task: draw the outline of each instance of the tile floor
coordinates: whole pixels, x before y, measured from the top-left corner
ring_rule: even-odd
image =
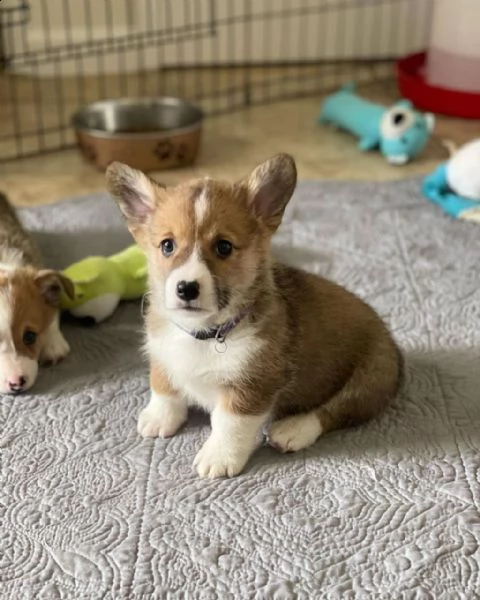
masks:
[[[435,133],[422,157],[413,163],[403,167],[389,166],[377,152],[363,154],[357,151],[355,141],[347,134],[314,125],[321,98],[306,98],[250,108],[206,120],[201,152],[194,168],[166,171],[152,175],[169,185],[186,177],[208,174],[215,177],[234,178],[242,176],[254,165],[270,155],[280,151],[292,153],[298,162],[299,178],[331,179],[382,180],[394,179],[428,172],[448,155],[441,142],[442,139],[449,139],[459,144],[480,135],[480,121],[465,121],[439,117]],[[53,202],[59,199],[104,189],[104,175],[83,162],[77,150],[73,149],[28,159],[0,163],[0,189],[5,190],[16,205],[28,205]],[[393,86],[376,86],[369,87],[365,94],[388,103],[396,96]]]

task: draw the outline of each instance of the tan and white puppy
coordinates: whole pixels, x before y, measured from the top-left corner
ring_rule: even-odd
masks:
[[[62,286],[70,296],[74,293],[73,286],[69,280],[57,272],[42,268],[39,252],[29,235],[23,229],[12,206],[4,195],[0,193],[0,393],[8,393],[17,394],[30,388],[36,380],[39,361],[45,363],[55,363],[69,353],[69,346],[59,329],[59,304]]]
[[[313,444],[322,433],[345,426],[354,425],[375,417],[396,394],[401,378],[401,356],[385,325],[370,307],[334,282],[273,262],[269,246],[297,183],[294,159],[282,153],[259,165],[246,179],[234,183],[201,178],[169,188],[157,184],[138,171],[116,162],[107,169],[108,188],[123,212],[132,235],[145,250],[149,262],[150,298],[147,319],[147,346],[151,364],[151,399],[138,418],[138,430],[142,436],[172,437],[187,419],[187,406],[194,403],[211,413],[212,432],[194,460],[199,475],[210,477],[233,476],[242,471],[259,440],[262,429],[267,424],[269,444],[283,451],[296,451]]]

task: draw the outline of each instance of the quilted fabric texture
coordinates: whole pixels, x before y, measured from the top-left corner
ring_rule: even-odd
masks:
[[[243,474],[231,480],[201,481],[192,468],[193,457],[209,433],[208,417],[193,413],[188,424],[172,440],[141,440],[136,433],[136,416],[148,397],[147,367],[139,350],[142,322],[139,303],[123,304],[110,321],[89,330],[68,323],[64,328],[73,353],[59,366],[42,370],[32,394],[0,398],[0,597],[16,600],[88,600],[188,598],[221,599],[479,598],[480,588],[480,452],[480,239],[477,226],[447,218],[420,196],[418,180],[384,184],[303,183],[299,187],[274,244],[283,259],[337,280],[371,303],[388,321],[407,356],[406,387],[382,419],[360,428],[327,435],[306,451],[284,456],[267,447],[258,450]],[[60,268],[88,253],[111,253],[131,242],[115,207],[104,194],[21,212],[26,225],[36,232],[50,264]]]

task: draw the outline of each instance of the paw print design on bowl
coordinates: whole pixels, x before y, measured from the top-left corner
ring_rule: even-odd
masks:
[[[164,140],[166,141],[161,141],[156,145],[154,149],[154,153],[160,161],[166,161],[172,158],[174,150],[174,147],[170,140]]]
[[[177,149],[176,155],[178,160],[180,163],[184,163],[188,158],[188,148],[186,144],[182,143],[180,143]]]

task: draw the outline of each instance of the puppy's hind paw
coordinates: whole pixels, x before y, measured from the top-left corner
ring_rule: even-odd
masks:
[[[313,444],[322,433],[322,429],[318,418],[311,412],[306,414],[300,414],[285,418],[275,422],[271,425],[267,435],[268,443],[273,447],[282,452],[294,452],[305,448]]]

